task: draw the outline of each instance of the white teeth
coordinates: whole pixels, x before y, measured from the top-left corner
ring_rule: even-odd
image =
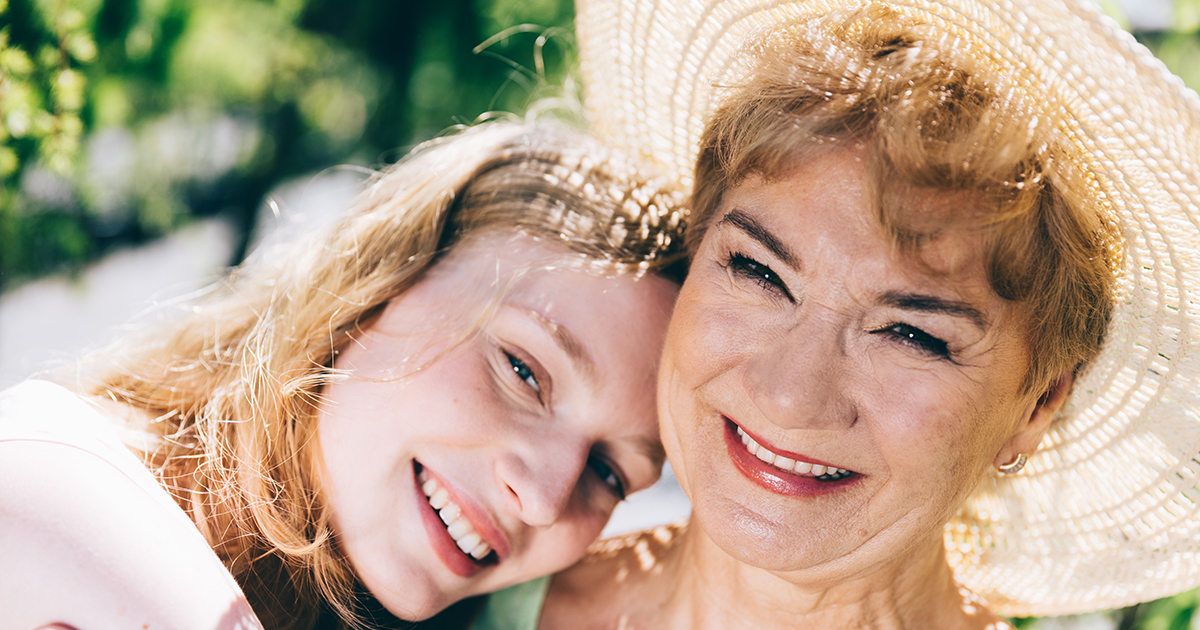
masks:
[[[474,529],[473,525],[463,516],[461,508],[450,500],[448,491],[439,487],[435,479],[427,479],[423,470],[420,477],[421,488],[429,502],[445,525],[449,534],[461,551],[477,560],[481,560],[491,552],[491,548]]]
[[[759,444],[744,431],[741,427],[737,427],[737,432],[749,452],[759,459],[778,468],[804,475],[810,475],[815,477],[830,476],[837,478],[848,476],[851,471],[830,466],[809,463],[776,454]]]
[[[456,504],[450,503],[438,511],[439,515],[444,524],[448,525],[454,522],[461,514],[461,509]]]
[[[465,519],[460,518],[447,526],[447,529],[453,539],[457,541],[473,531],[471,524]]]
[[[456,544],[464,553],[468,553],[475,548],[478,544],[482,542],[482,538],[477,533],[471,532],[461,538],[456,540]]]

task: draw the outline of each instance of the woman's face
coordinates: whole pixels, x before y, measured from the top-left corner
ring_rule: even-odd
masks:
[[[918,549],[940,549],[943,527],[1036,408],[1036,396],[1020,393],[1027,364],[1020,312],[991,291],[984,274],[981,238],[946,221],[909,226],[928,236],[918,256],[899,253],[879,227],[864,179],[866,154],[862,148],[840,148],[771,181],[751,177],[728,192],[702,241],[678,300],[666,341],[659,383],[660,420],[669,460],[694,505],[694,524],[727,553],[751,565],[775,571],[809,570],[812,579],[856,575]],[[948,208],[963,200],[944,198],[932,208]]]
[[[323,482],[339,543],[367,588],[392,612],[405,619],[424,619],[463,598],[495,590],[565,568],[580,559],[624,494],[650,486],[659,476],[663,457],[658,438],[654,396],[656,366],[677,287],[661,277],[604,277],[562,268],[566,251],[522,237],[495,236],[461,244],[410,289],[390,302],[376,321],[342,349],[334,364],[350,376],[325,388],[319,412],[319,442],[326,470]]]

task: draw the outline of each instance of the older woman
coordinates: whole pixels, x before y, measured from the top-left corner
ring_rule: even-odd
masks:
[[[1002,9],[966,0],[938,2],[731,2],[664,9],[634,2],[582,6],[581,31],[598,128],[609,135],[621,124],[655,156],[693,155],[681,122],[702,97],[680,87],[709,70],[720,88],[698,142],[689,246],[693,261],[673,316],[660,369],[659,410],[667,456],[695,508],[690,523],[610,542],[550,584],[540,628],[1007,628],[997,613],[1060,613],[1114,607],[1197,585],[1196,454],[1200,449],[1192,305],[1197,260],[1196,141],[1200,108],[1149,56],[1087,7],[1038,1]],[[602,66],[632,62],[626,71],[640,117],[627,117],[595,84]],[[640,32],[647,61],[587,54],[607,27]],[[732,58],[728,38],[744,22],[761,25]]]

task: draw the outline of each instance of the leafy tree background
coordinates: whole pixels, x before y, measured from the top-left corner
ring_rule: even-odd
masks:
[[[412,145],[489,111],[521,112],[538,95],[561,89],[572,94],[572,0],[0,0],[0,291],[51,273],[73,272],[115,248],[144,243],[201,217],[224,216],[237,226],[240,239],[230,264],[237,264],[253,240],[256,214],[269,191],[281,182],[340,163],[376,166],[396,160]],[[1092,617],[1105,625],[1031,619],[1014,620],[1018,628],[1093,627],[1152,630],[1200,630],[1200,593],[1194,592]],[[1165,30],[1134,33],[1191,87],[1200,88],[1200,0],[1173,0],[1173,25]],[[1119,22],[1125,18],[1115,0],[1098,1]]]
[[[560,0],[471,0],[346,2],[337,0],[0,0],[0,289],[51,272],[76,269],[114,247],[147,241],[197,217],[226,214],[242,229],[238,260],[253,236],[254,215],[268,191],[280,181],[336,164],[377,165],[395,160],[411,145],[490,110],[519,111],[546,85],[561,86],[570,65],[572,3]]]

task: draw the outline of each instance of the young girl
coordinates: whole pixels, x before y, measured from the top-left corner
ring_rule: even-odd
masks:
[[[580,559],[621,497],[655,482],[664,456],[657,440],[653,385],[658,355],[677,286],[679,197],[664,180],[646,179],[633,164],[576,132],[494,122],[429,144],[371,182],[344,218],[315,238],[264,249],[171,323],[102,357],[66,388],[33,380],[0,394],[0,605],[11,628],[61,624],[90,628],[184,628],[305,627],[361,623],[376,603],[403,620],[424,620],[454,602],[562,569]]]

